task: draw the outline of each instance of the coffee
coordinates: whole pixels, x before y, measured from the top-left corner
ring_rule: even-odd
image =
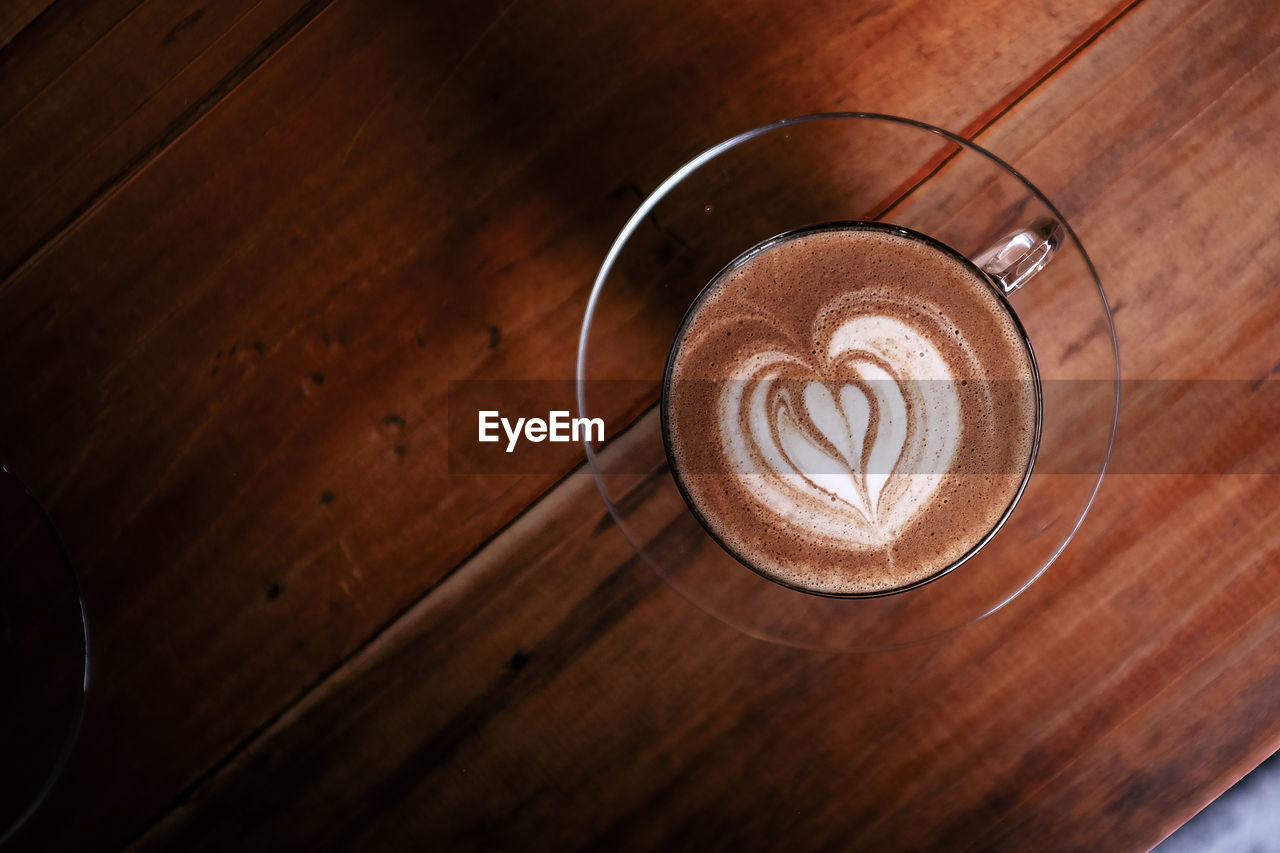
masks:
[[[713,536],[743,564],[780,583],[823,595],[877,595],[923,583],[971,555],[1001,524],[1022,491],[1033,459],[1039,424],[1038,379],[1029,344],[1003,299],[973,265],[939,242],[907,230],[875,223],[838,223],[781,235],[744,254],[713,279],[691,307],[669,355],[662,402],[664,440],[674,476],[690,507]]]

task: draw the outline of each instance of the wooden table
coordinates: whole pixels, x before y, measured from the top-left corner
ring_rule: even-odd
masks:
[[[1157,842],[1280,745],[1280,486],[1275,438],[1200,405],[1173,424],[1158,417],[1190,381],[1236,381],[1273,405],[1280,366],[1280,5],[1264,0],[1089,0],[839,3],[334,0],[22,0],[0,14],[0,65],[0,452],[47,502],[83,575],[94,634],[94,687],[74,763],[14,849],[789,849],[1143,849]],[[577,329],[591,279],[614,235],[644,195],[689,155],[735,132],[787,115],[851,109],[906,115],[953,129],[1009,159],[1056,201],[1091,251],[1115,310],[1125,379],[1171,381],[1121,422],[1118,452],[1175,434],[1216,449],[1209,467],[1110,475],[1080,536],[1045,577],[1012,606],[944,643],[879,655],[814,654],[758,642],[694,609],[636,561],[570,450],[554,474],[450,476],[444,410],[449,379],[571,378]]]

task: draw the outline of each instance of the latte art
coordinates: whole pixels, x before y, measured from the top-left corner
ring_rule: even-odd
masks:
[[[1034,444],[1037,400],[1030,354],[1015,323],[990,286],[971,268],[935,247],[884,227],[858,226],[809,231],[756,250],[711,283],[691,312],[671,354],[664,397],[664,428],[675,475],[689,503],[711,532],[739,559],[766,576],[819,593],[850,594],[879,592],[922,581],[960,559],[997,525],[1020,489]]]
[[[810,531],[872,547],[890,544],[942,483],[940,473],[903,473],[950,467],[960,431],[960,404],[945,361],[934,346],[898,319],[876,316],[854,318],[839,326],[819,355],[820,364],[775,350],[746,357],[732,373],[720,396],[720,438],[732,470],[745,481],[751,480],[756,498],[783,518],[807,513]],[[825,379],[784,379],[796,369]]]

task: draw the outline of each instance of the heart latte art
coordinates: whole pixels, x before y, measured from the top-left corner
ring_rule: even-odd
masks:
[[[803,359],[777,350],[744,356],[733,368],[719,395],[720,442],[731,468],[743,481],[754,481],[757,497],[782,517],[794,517],[815,506],[822,511],[811,513],[812,527],[867,547],[882,547],[891,543],[942,482],[939,474],[925,472],[947,469],[954,458],[960,428],[958,396],[945,361],[934,346],[901,320],[883,316],[851,317],[836,328],[815,358]],[[891,478],[898,468],[918,471],[920,476]]]
[[[692,308],[671,354],[664,394],[664,432],[675,476],[689,504],[715,537],[740,560],[767,577],[810,591],[838,595],[880,593],[923,581],[961,559],[1001,522],[1018,494],[1032,459],[1038,413],[1034,366],[1024,338],[999,296],[973,268],[934,243],[885,226],[862,224],[814,229],[770,241],[744,256],[710,284]]]

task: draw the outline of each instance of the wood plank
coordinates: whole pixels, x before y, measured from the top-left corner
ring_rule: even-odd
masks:
[[[10,104],[0,104],[6,122],[0,129],[0,279],[6,282],[92,208],[105,199],[191,125],[317,13],[326,0],[235,0],[211,5],[200,2],[149,2],[128,10],[28,99],[20,101],[23,83],[54,66],[66,47],[56,41],[29,51],[0,70]],[[101,26],[114,17],[104,8],[96,20]]]
[[[582,476],[566,482],[238,755],[137,845],[139,849],[293,845],[475,848],[532,843],[629,849],[794,846],[872,849],[1128,849],[1149,847],[1280,744],[1280,654],[1268,640],[1280,626],[1280,476],[1145,474],[1111,476],[1084,531],[1055,568],[1018,602],[949,643],[906,659],[811,654],[758,643],[702,615],[649,575],[611,524]],[[982,136],[1058,199],[1093,253],[1117,310],[1128,376],[1184,380],[1261,379],[1275,373],[1280,251],[1269,238],[1276,202],[1254,188],[1275,186],[1279,20],[1271,5],[1214,1],[1141,5]],[[1215,443],[1235,433],[1204,408],[1193,432]],[[636,504],[660,518],[679,509],[662,505],[637,481]],[[1121,442],[1152,439],[1151,425],[1122,422]],[[1263,439],[1235,434],[1242,460]],[[628,453],[627,435],[610,452]]]
[[[557,476],[450,478],[445,465],[445,397],[448,378],[570,376],[573,336],[593,268],[637,197],[690,153],[736,130],[786,114],[851,106],[910,114],[954,127],[977,126],[1117,11],[1102,1],[1010,15],[1006,0],[975,0],[944,15],[922,2],[866,9],[715,4],[434,4],[337,2],[52,247],[23,268],[0,295],[0,363],[10,398],[0,418],[0,445],[51,506],[81,566],[94,617],[99,683],[76,761],[28,837],[67,847],[112,846],[386,624],[551,483]],[[103,784],[128,766],[130,785]],[[992,57],[993,33],[1008,47]]]
[[[767,846],[780,838],[881,849],[959,847],[1022,813],[1014,799],[1066,764],[1076,789],[1103,779],[1127,837],[1109,820],[1096,834],[1123,850],[1142,846],[1189,805],[1172,780],[1201,779],[1227,755],[1241,755],[1234,773],[1258,758],[1257,726],[1274,724],[1274,682],[1280,663],[1263,639],[1277,627],[1274,614],[1252,624],[1241,601],[1264,601],[1273,577],[1242,569],[1187,622],[1161,627],[1162,610],[1134,620],[1134,601],[1163,593],[1143,578],[1127,586],[1092,570],[1099,560],[1133,562],[1151,543],[1139,535],[1067,560],[1028,601],[965,633],[963,643],[869,657],[820,655],[760,644],[695,611],[659,582],[609,523],[587,477],[577,475],[270,730],[156,829],[137,849],[278,849],[280,845],[410,847],[431,841],[442,849],[494,849],[537,837],[544,847]],[[1111,484],[1121,497],[1153,503],[1173,484],[1179,499],[1162,503],[1176,522],[1197,519],[1155,556],[1159,560],[1214,558],[1208,506],[1253,504],[1268,509],[1248,519],[1245,532],[1274,530],[1274,480],[1142,477]],[[1222,728],[1186,718],[1184,699],[1221,712],[1221,692],[1238,689],[1271,704],[1227,709]],[[1097,819],[1100,797],[1074,790],[1053,824],[1057,838],[1067,838],[1066,814],[1083,826]],[[1162,759],[1175,776],[1149,772],[1148,800],[1133,796],[1131,768]],[[1023,850],[1036,835],[1010,833],[992,845]],[[1129,510],[1118,500],[1096,525],[1118,524]],[[1237,638],[1239,617],[1247,622],[1244,649],[1216,645]],[[1114,641],[1136,650],[1131,660],[1116,661]],[[1136,764],[1109,767],[1119,745]],[[1237,561],[1256,546],[1243,541],[1224,560]],[[1091,672],[1091,688],[1080,696],[1080,672]],[[1189,646],[1202,642],[1202,655],[1185,661]],[[1159,686],[1164,703],[1146,701]],[[1097,609],[1082,615],[1081,598]],[[922,816],[920,802],[938,804]]]
[[[54,0],[11,0],[0,12],[0,50],[6,46],[34,20],[52,4]]]
[[[80,4],[52,3],[0,50],[0,75],[7,84],[0,89],[0,122],[6,122],[42,91],[144,0],[98,0]]]

